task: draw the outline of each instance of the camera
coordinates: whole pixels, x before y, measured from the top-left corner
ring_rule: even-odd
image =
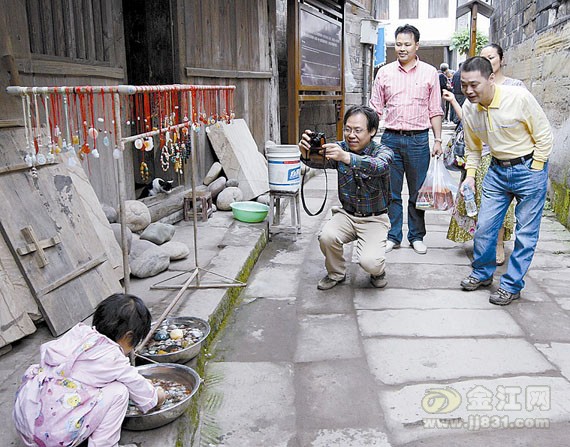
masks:
[[[310,151],[314,151],[317,152],[321,150],[323,145],[326,144],[326,140],[325,135],[323,132],[312,132],[310,135]]]

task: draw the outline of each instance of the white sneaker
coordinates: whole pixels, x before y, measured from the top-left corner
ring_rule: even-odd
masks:
[[[400,244],[395,242],[391,240],[387,240],[386,244],[385,253],[387,253],[393,250],[394,249],[400,248]]]
[[[427,252],[427,246],[421,240],[417,240],[412,243],[412,245],[413,249],[419,254],[426,254]]]

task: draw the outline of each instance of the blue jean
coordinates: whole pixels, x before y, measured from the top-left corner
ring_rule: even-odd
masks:
[[[546,197],[548,174],[548,162],[541,171],[534,171],[530,169],[532,158],[523,163],[510,167],[502,167],[492,163],[483,181],[481,204],[474,239],[474,259],[472,264],[473,270],[472,276],[480,280],[491,278],[496,268],[496,246],[498,235],[508,208],[513,199],[517,200],[515,211],[516,221],[514,249],[510,257],[506,273],[501,278],[500,287],[511,293],[516,293],[524,288],[524,277],[527,272],[532,260],[538,239],[542,213]]]
[[[393,150],[394,154],[394,159],[390,169],[390,179],[392,194],[392,201],[388,209],[390,218],[391,228],[388,234],[388,239],[396,243],[401,243],[403,236],[402,230],[403,220],[402,191],[404,175],[405,174],[409,192],[408,211],[408,232],[407,237],[410,243],[423,239],[426,233],[424,215],[426,211],[415,209],[416,202],[419,189],[424,182],[430,161],[429,137],[427,132],[410,136],[406,136],[393,133],[385,132],[382,137],[381,142]]]

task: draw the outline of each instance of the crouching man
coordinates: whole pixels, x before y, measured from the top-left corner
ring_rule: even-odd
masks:
[[[317,288],[321,290],[329,290],[346,279],[346,262],[343,255],[343,245],[357,240],[356,250],[360,265],[370,276],[370,280],[373,286],[379,288],[385,287],[387,283],[385,272],[385,251],[387,235],[390,225],[387,209],[391,199],[389,166],[393,159],[393,151],[387,147],[372,141],[378,129],[379,121],[378,114],[372,108],[365,106],[353,106],[346,111],[343,122],[344,141],[340,142],[323,144],[318,156],[309,157],[311,150],[311,131],[305,131],[299,144],[303,163],[310,167],[335,169],[338,173],[338,195],[342,207],[333,207],[331,220],[326,223],[319,236],[320,247],[325,257],[325,266],[328,274],[318,282]]]

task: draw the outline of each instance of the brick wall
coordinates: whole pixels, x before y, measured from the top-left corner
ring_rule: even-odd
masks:
[[[553,128],[554,146],[550,161],[550,172],[549,197],[552,207],[563,224],[570,228],[570,152],[568,148],[570,144],[570,0],[496,0],[492,3],[496,10],[491,18],[490,41],[499,43],[504,48],[506,64],[504,71],[506,75],[523,80],[545,111]]]

